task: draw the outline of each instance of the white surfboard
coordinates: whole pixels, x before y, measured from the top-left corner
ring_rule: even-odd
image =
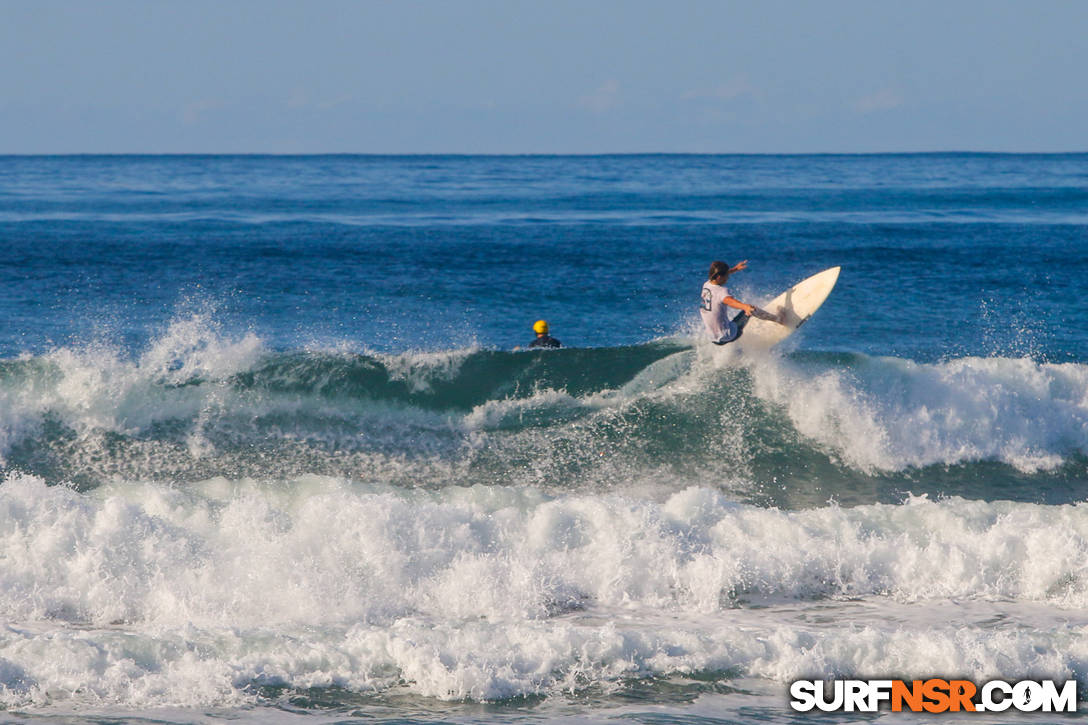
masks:
[[[750,350],[768,349],[784,340],[804,324],[826,299],[835,285],[841,268],[836,266],[809,277],[784,292],[761,309],[780,317],[782,324],[753,317],[746,325],[742,335],[736,343],[741,349]]]

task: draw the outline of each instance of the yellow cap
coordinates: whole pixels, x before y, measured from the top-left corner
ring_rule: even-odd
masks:
[[[544,320],[539,320],[533,324],[533,330],[538,334],[544,334],[548,333],[549,328],[548,323]]]

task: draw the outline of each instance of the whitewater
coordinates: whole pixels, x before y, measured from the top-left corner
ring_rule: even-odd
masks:
[[[627,679],[733,672],[783,683],[805,676],[954,671],[977,679],[1011,675],[1069,679],[1085,665],[1088,594],[1088,511],[1073,491],[1041,488],[1034,482],[1064,468],[1083,468],[1088,442],[1088,366],[971,357],[932,364],[862,357],[793,355],[736,359],[709,345],[665,339],[636,349],[527,353],[475,350],[392,356],[336,352],[271,353],[252,334],[232,341],[200,318],[181,321],[136,360],[97,347],[3,362],[4,460],[11,470],[0,489],[3,635],[4,703],[9,708],[110,703],[133,707],[244,705],[271,689],[337,688],[376,695],[398,690],[445,700],[498,700],[620,687]],[[960,469],[965,494],[997,463],[1030,488],[1001,501],[931,496],[905,488],[902,471]],[[819,483],[829,472],[854,482],[850,494]],[[585,371],[604,368],[611,379],[593,383]],[[734,435],[721,436],[726,403]],[[834,504],[811,508],[813,496]]]
[[[0,267],[8,282],[0,341],[0,721],[189,722],[502,721],[789,722],[788,685],[799,678],[1074,679],[1088,693],[1088,308],[1054,302],[1085,281],[1083,221],[1068,212],[1087,184],[1083,157],[947,157],[258,158],[9,158],[0,169]],[[711,346],[700,334],[695,304],[706,262],[734,251],[752,261],[734,291],[758,304],[823,265],[843,264],[839,287],[803,331],[767,354]],[[518,351],[543,313],[566,349]],[[547,263],[547,281],[509,283],[511,268]],[[613,266],[619,255],[647,278],[616,286]],[[1030,248],[1037,267],[1014,270],[987,263],[997,255],[1025,259]],[[722,202],[768,217],[736,223],[718,214]],[[528,284],[536,296],[530,311],[513,304]],[[417,272],[437,263],[444,272],[421,283]],[[46,183],[58,173],[69,179],[63,195]],[[913,304],[923,290],[938,301],[927,310]]]

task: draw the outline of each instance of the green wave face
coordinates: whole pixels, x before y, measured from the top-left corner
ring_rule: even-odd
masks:
[[[239,389],[271,393],[308,395],[333,400],[349,399],[403,403],[434,411],[466,411],[494,400],[527,398],[544,389],[561,390],[575,398],[623,386],[653,362],[687,348],[679,344],[662,343],[614,348],[582,349],[512,352],[485,350],[446,353],[386,356],[292,353],[269,356],[252,369],[232,376],[230,383]]]
[[[61,353],[0,363],[1,439],[4,468],[87,489],[115,479],[189,482],[217,477],[282,480],[308,473],[336,475],[376,484],[415,487],[527,485],[559,490],[629,487],[665,492],[691,485],[714,486],[744,501],[789,508],[899,500],[908,492],[1054,502],[1078,500],[1088,493],[1085,457],[1088,413],[1081,397],[1088,369],[1080,365],[1042,365],[1029,360],[968,358],[930,365],[841,353],[805,353],[760,357],[673,340],[628,347],[530,352],[468,350],[383,356],[320,352],[233,352],[215,364],[147,355],[136,362],[101,352]]]

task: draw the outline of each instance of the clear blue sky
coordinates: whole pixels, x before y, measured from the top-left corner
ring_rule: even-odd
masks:
[[[0,0],[0,153],[351,152],[382,153],[839,152],[959,150],[1028,151],[1088,151],[1088,2],[1077,0],[746,1],[630,0],[358,1],[107,0],[72,2]]]

